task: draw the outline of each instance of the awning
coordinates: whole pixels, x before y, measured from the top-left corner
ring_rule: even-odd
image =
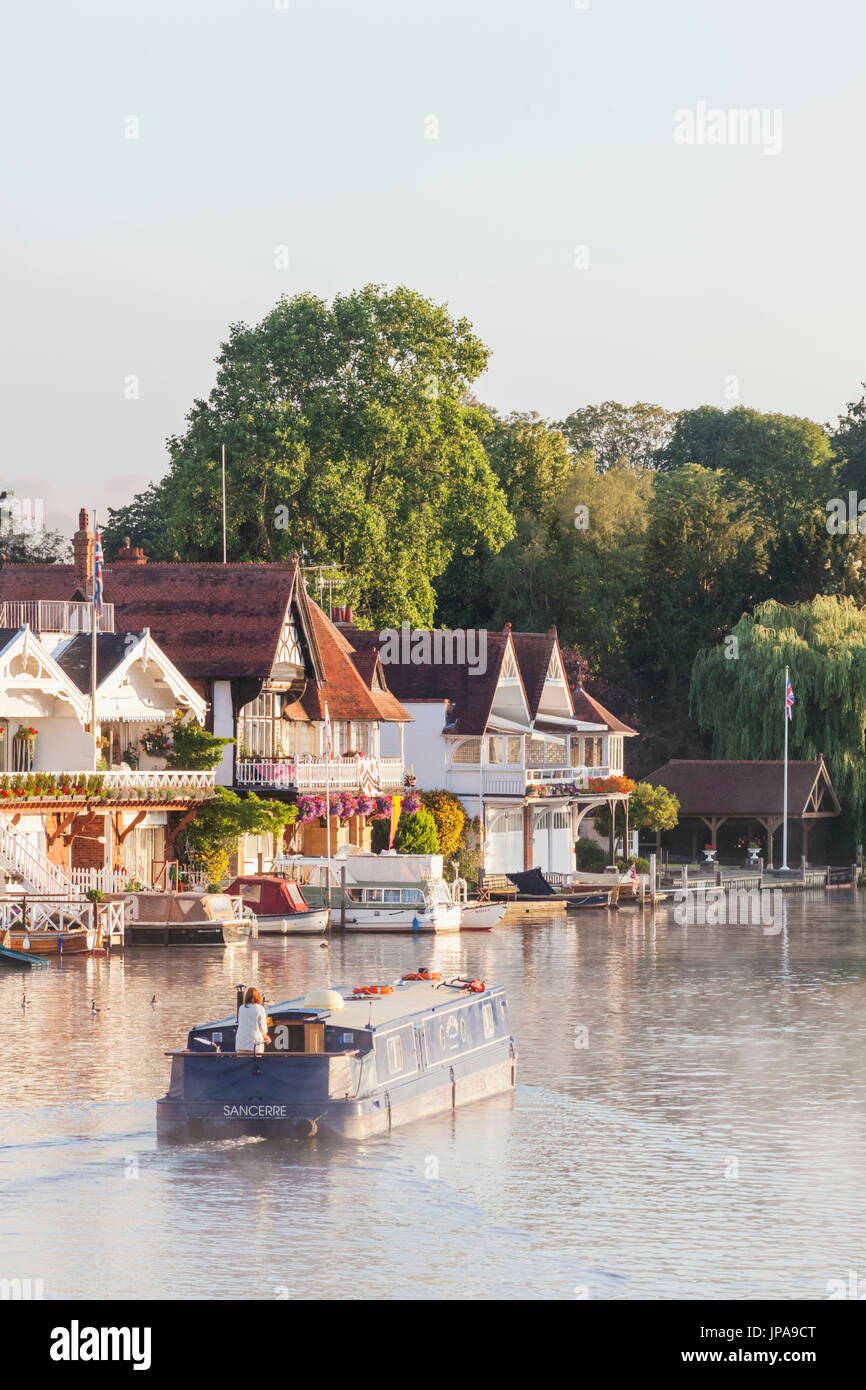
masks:
[[[485,734],[494,733],[506,733],[531,735],[533,731],[531,727],[522,725],[498,716],[490,719],[485,730]]]

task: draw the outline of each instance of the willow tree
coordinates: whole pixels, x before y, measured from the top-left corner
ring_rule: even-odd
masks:
[[[809,602],[787,607],[771,600],[742,617],[722,645],[698,653],[693,666],[690,691],[691,711],[701,727],[712,732],[714,755],[730,759],[779,759],[783,755],[785,667],[789,667],[795,702],[789,727],[789,755],[796,759],[813,759],[823,753],[837,792],[849,803],[858,834],[863,828],[866,796],[866,614],[851,599],[821,595]]]

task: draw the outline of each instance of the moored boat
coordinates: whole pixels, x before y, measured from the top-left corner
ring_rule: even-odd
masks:
[[[501,922],[505,916],[507,909],[507,903],[501,902],[474,900],[461,901],[461,917],[460,926],[461,930],[491,930]]]
[[[270,1042],[259,1055],[234,1052],[237,1015],[191,1029],[185,1050],[172,1051],[169,1092],[157,1104],[157,1133],[162,1139],[251,1136],[313,1136],[317,1131],[360,1140],[419,1118],[433,1115],[515,1088],[516,1049],[510,1034],[504,988],[469,979],[444,979],[423,967],[400,978],[358,986],[314,990],[306,996],[267,1006]]]
[[[329,910],[326,906],[311,907],[298,884],[274,875],[258,874],[238,877],[225,889],[227,894],[239,897],[242,903],[254,913],[259,934],[275,935],[323,933],[329,924]]]
[[[35,957],[46,957],[86,953],[99,950],[101,942],[101,928],[76,925],[62,925],[58,924],[44,923],[37,927],[13,926],[7,929],[3,944],[6,949]]]
[[[9,968],[30,969],[39,967],[48,968],[49,961],[24,950],[13,949],[9,946],[10,932],[6,929],[0,929],[0,966],[5,966]]]
[[[246,944],[250,936],[252,923],[239,899],[224,893],[173,893],[140,892],[128,894],[125,945],[141,945],[230,946]]]
[[[379,854],[358,853],[330,860],[290,856],[280,860],[280,871],[300,884],[305,898],[310,905],[330,903],[332,924],[340,927],[345,913],[345,930],[350,931],[375,931],[457,932],[460,928],[461,904],[455,901],[442,875],[443,855],[383,853]],[[346,902],[342,905],[341,873],[345,870]]]

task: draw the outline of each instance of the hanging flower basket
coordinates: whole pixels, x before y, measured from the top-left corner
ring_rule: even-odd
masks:
[[[20,740],[32,743],[34,742],[38,732],[36,728],[29,726],[20,725],[14,736],[15,740]]]
[[[140,743],[145,752],[152,757],[166,758],[172,750],[171,740],[165,730],[148,730],[141,736]]]

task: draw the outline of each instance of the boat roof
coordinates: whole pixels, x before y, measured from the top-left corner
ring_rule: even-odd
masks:
[[[228,895],[221,893],[152,893],[143,891],[136,894],[137,906],[137,917],[134,924],[138,926],[154,924],[159,925],[175,924],[199,920],[216,921],[232,920],[234,914],[233,905]]]
[[[314,1013],[331,1024],[349,1030],[363,1031],[376,1029],[434,1009],[453,1009],[457,1004],[482,997],[448,985],[445,980],[423,981],[407,981],[382,977],[365,983],[394,985],[393,994],[354,996],[353,986],[331,986],[346,1001],[343,1010],[330,1010],[305,1005],[305,996],[281,1002],[267,1000],[265,1007],[269,1015],[294,1010],[308,1014]],[[233,1016],[199,1027],[208,1027],[233,1024],[237,1019]],[[501,990],[502,986],[488,986],[484,994]]]

